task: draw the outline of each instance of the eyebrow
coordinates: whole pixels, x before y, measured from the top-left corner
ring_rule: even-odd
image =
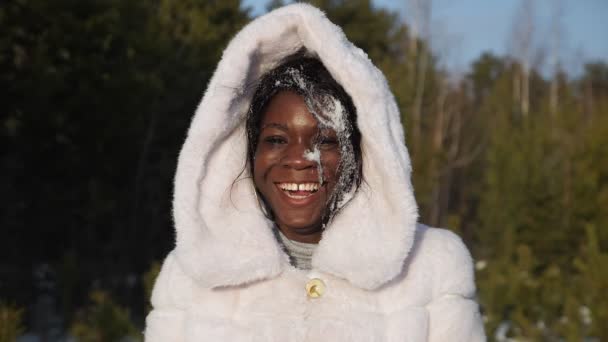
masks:
[[[277,123],[269,123],[262,126],[261,129],[262,130],[266,128],[274,128],[282,130],[287,132],[288,131],[288,127],[286,125]]]

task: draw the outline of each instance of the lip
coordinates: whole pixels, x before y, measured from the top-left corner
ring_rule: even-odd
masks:
[[[275,181],[273,182],[275,185],[283,183],[294,183],[298,184],[307,183],[318,183],[320,179],[316,178],[311,178],[313,179],[301,180],[291,180],[279,181]]]
[[[306,197],[301,199],[289,197],[284,190],[282,190],[279,186],[280,183],[298,183],[296,184],[305,183],[317,183],[317,181],[289,181],[287,182],[278,182],[274,183],[275,187],[280,194],[280,198],[285,202],[291,206],[296,207],[300,207],[309,205],[314,202],[318,200],[321,191],[325,188],[325,184],[321,184],[318,190],[312,193]]]

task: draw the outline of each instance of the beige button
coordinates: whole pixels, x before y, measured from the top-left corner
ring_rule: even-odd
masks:
[[[308,281],[306,285],[306,289],[308,297],[313,298],[318,298],[322,296],[324,294],[325,290],[325,284],[321,279],[317,278],[313,278]]]

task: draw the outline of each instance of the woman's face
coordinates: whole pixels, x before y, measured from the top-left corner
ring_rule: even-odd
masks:
[[[317,121],[309,111],[302,97],[294,92],[282,91],[273,97],[267,106],[262,118],[259,138],[254,161],[254,181],[255,185],[273,211],[275,220],[283,233],[290,239],[303,242],[315,243],[320,240],[322,228],[322,217],[330,195],[336,185],[338,164],[340,159],[339,146],[335,131],[327,128],[319,129]],[[317,159],[322,163],[319,167]],[[319,157],[315,158],[316,153]]]

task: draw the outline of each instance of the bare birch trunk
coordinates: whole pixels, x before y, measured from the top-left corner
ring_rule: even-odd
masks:
[[[513,25],[513,31],[511,39],[512,47],[514,54],[517,58],[520,69],[517,90],[514,84],[514,95],[519,101],[519,108],[523,117],[527,117],[529,112],[530,102],[529,95],[532,45],[533,41],[534,25],[533,2],[528,0],[522,0],[516,13]]]
[[[520,108],[521,98],[521,67],[518,63],[514,65],[513,78],[513,87],[512,91],[513,97],[513,108],[518,107],[516,108]]]
[[[415,89],[414,100],[412,106],[412,146],[413,154],[417,155],[421,141],[422,109],[428,64],[430,43],[431,0],[409,0],[412,7],[414,32],[420,35],[422,39],[427,45],[421,49],[418,49],[419,37],[415,37],[414,43],[416,46],[415,50],[417,59],[413,61],[417,66],[417,70],[415,74]]]
[[[552,43],[550,60],[553,73],[553,75],[550,86],[550,111],[552,122],[556,120],[559,103],[559,69],[560,65],[559,50],[561,41],[562,27],[561,22],[563,11],[562,1],[556,0],[553,10],[552,23]]]
[[[529,66],[525,65],[523,69],[522,76],[522,89],[521,87],[522,92],[521,97],[521,107],[522,115],[527,118],[529,111]]]
[[[436,117],[434,121],[432,136],[432,156],[430,169],[432,182],[432,199],[429,210],[430,224],[437,226],[441,225],[443,211],[442,210],[442,197],[446,195],[443,189],[442,175],[443,165],[441,165],[441,159],[443,146],[445,139],[446,131],[445,127],[446,121],[446,102],[448,90],[444,80],[440,84],[439,95],[436,102]]]

